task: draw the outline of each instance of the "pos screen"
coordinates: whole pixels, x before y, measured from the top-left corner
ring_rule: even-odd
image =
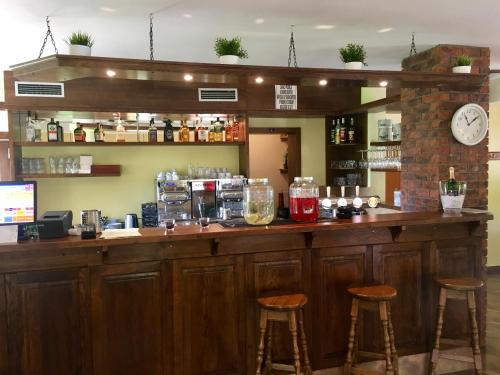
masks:
[[[36,182],[32,181],[31,182],[23,181],[21,182],[0,182],[0,225],[27,224],[36,222]]]

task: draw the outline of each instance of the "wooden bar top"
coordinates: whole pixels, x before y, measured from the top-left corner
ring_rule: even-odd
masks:
[[[390,214],[356,216],[351,219],[337,219],[328,222],[287,224],[281,225],[226,228],[217,223],[210,224],[205,230],[198,225],[186,226],[177,226],[174,231],[167,231],[163,228],[140,228],[141,237],[83,240],[78,236],[70,236],[58,239],[26,241],[15,244],[0,244],[0,253],[5,252],[39,249],[56,248],[75,248],[162,242],[201,239],[231,238],[245,236],[256,236],[276,234],[316,232],[388,227],[402,227],[416,225],[430,225],[475,222],[483,223],[494,218],[492,213],[485,212],[450,214],[439,212],[405,212]]]

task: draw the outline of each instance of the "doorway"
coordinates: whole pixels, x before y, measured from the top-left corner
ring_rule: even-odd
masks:
[[[270,186],[273,186],[275,194],[275,207],[279,206],[279,196],[282,192],[285,206],[288,207],[288,189],[295,176],[301,176],[301,151],[300,128],[253,128],[249,127],[249,178],[257,178],[268,177]]]

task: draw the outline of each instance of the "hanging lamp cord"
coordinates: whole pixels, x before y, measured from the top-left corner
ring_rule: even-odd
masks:
[[[150,60],[154,60],[154,52],[153,33],[153,13],[150,13],[149,17],[150,21],[149,37],[150,47]]]
[[[38,57],[40,59],[42,55],[47,42],[47,39],[50,37],[52,44],[54,47],[54,48],[56,55],[58,54],[58,50],[55,43],[52,32],[50,27],[50,23],[49,16],[47,16],[46,19],[47,31]]]
[[[417,53],[415,42],[414,36],[415,36],[413,31],[412,36],[412,38],[410,50],[410,56],[416,55]]]
[[[292,52],[293,54],[293,59],[294,67],[296,68],[298,67],[297,62],[295,47],[293,30],[294,26],[295,25],[291,25],[291,32],[289,48],[288,65],[288,67],[291,67],[292,61]]]

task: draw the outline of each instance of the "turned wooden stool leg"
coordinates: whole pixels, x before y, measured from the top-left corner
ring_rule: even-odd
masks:
[[[353,353],[354,345],[356,338],[358,310],[359,302],[357,298],[353,298],[352,302],[351,311],[351,325],[349,333],[348,344],[348,350],[346,360],[344,367],[344,375],[350,375],[351,371],[353,357]]]
[[[479,336],[477,323],[476,318],[476,310],[475,295],[474,291],[467,291],[467,299],[469,311],[470,318],[470,322],[472,334],[472,346],[474,365],[476,375],[482,374],[482,361],[479,343]]]
[[[260,332],[260,338],[258,348],[257,358],[257,362],[256,375],[261,375],[261,368],[263,360],[264,350],[264,342],[267,323],[267,313],[266,311],[261,309],[260,312],[260,326],[259,324]]]
[[[384,339],[384,346],[386,361],[386,374],[391,375],[394,373],[391,356],[391,349],[389,332],[388,327],[387,303],[387,302],[383,301],[378,303],[379,309],[380,319],[382,323]]]
[[[266,374],[270,374],[272,370],[272,342],[273,336],[272,338],[273,332],[273,321],[270,320],[268,323],[269,325],[267,329],[267,348],[265,365],[264,372]]]
[[[293,347],[294,365],[295,371],[295,375],[300,375],[301,369],[300,360],[300,356],[297,338],[297,326],[296,315],[294,311],[288,312],[289,329],[291,333],[292,337]]]
[[[307,343],[306,338],[303,321],[303,311],[301,308],[299,311],[299,327],[301,334],[301,340],[304,359],[304,366],[305,374],[307,375],[311,375],[312,372],[309,360],[308,353]]]
[[[431,364],[429,370],[429,374],[435,375],[437,367],[439,360],[439,355],[440,341],[442,333],[444,312],[445,310],[447,298],[447,292],[445,288],[440,288],[440,293],[438,305],[438,316],[436,326],[436,332],[434,349],[433,349],[431,357]]]
[[[390,341],[392,361],[395,373],[396,374],[400,373],[399,372],[398,363],[398,358],[395,346],[394,330],[393,329],[391,314],[391,309],[390,304],[391,303],[387,302],[387,308],[388,324]]]

